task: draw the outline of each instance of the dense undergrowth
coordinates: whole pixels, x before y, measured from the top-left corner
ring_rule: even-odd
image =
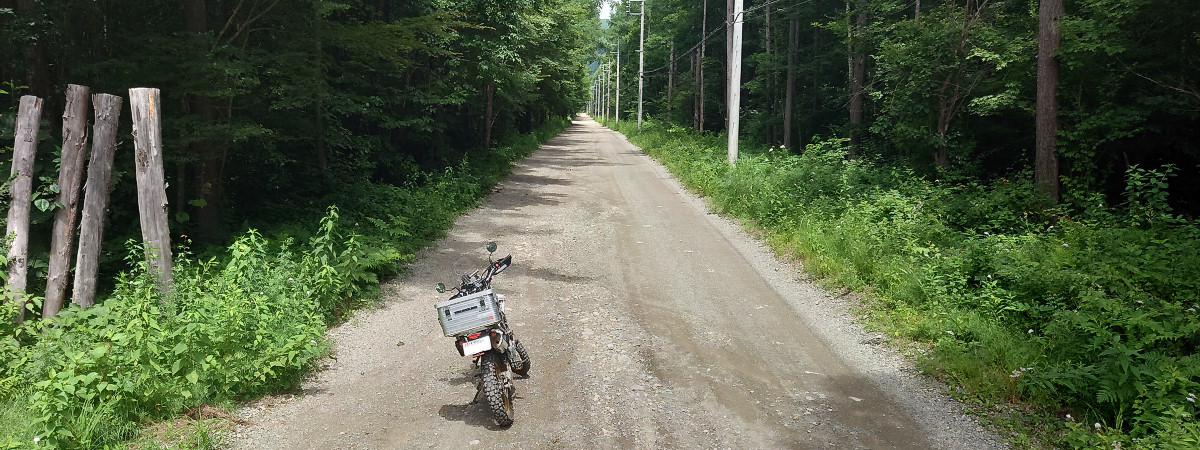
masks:
[[[988,419],[1007,422],[1018,445],[1047,445],[1080,448],[1200,448],[1200,424],[1195,417],[1200,387],[1200,227],[1196,221],[1172,215],[1166,200],[1168,172],[1131,168],[1125,204],[1112,209],[1097,195],[1078,195],[1058,206],[1036,196],[1028,174],[987,184],[928,180],[907,170],[845,159],[841,140],[815,142],[796,154],[782,149],[744,149],[735,169],[726,163],[725,138],[647,122],[640,134],[628,123],[610,124],[667,166],[691,188],[707,196],[723,212],[756,224],[779,252],[801,256],[807,270],[831,282],[867,293],[865,310],[875,323],[908,343],[924,369],[949,382],[967,402],[994,412]]]
[[[121,447],[145,438],[146,426],[214,405],[225,408],[245,399],[294,387],[329,347],[323,335],[327,325],[378,294],[379,276],[393,273],[420,248],[440,237],[463,211],[475,206],[489,189],[542,142],[562,130],[568,122],[561,120],[437,174],[428,174],[403,187],[363,181],[332,193],[314,230],[289,221],[265,232],[250,230],[210,258],[200,259],[182,250],[176,261],[173,286],[163,295],[141,261],[142,249],[132,241],[127,247],[130,270],[121,274],[113,292],[91,308],[68,307],[52,319],[0,324],[0,448],[46,447],[69,448]],[[201,420],[195,446],[212,446],[215,438],[207,435]],[[292,218],[312,216],[312,211],[292,211]],[[151,441],[139,448],[176,445]],[[30,302],[35,312],[40,298]]]

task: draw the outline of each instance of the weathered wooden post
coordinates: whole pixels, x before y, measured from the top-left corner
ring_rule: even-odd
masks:
[[[46,318],[55,316],[64,306],[71,265],[72,247],[78,214],[79,194],[82,180],[87,141],[87,119],[89,88],[85,86],[69,84],[66,93],[66,105],[63,115],[63,140],[58,181],[59,190],[58,201],[63,207],[55,212],[50,249],[47,284],[42,316]]]
[[[140,222],[150,270],[157,278],[164,293],[169,290],[172,279],[172,261],[168,223],[161,136],[161,118],[159,89],[154,88],[131,88],[130,101],[135,139],[135,164]]]
[[[110,195],[112,190],[112,169],[116,143],[117,126],[123,101],[121,97],[108,94],[97,94],[92,96],[95,119],[92,137],[92,148],[88,166],[80,228],[80,238],[75,276],[72,293],[72,301],[82,307],[92,306],[94,301],[101,243]]]
[[[42,99],[32,96],[23,96],[20,101],[15,133],[14,154],[12,169],[13,184],[11,188],[12,200],[7,218],[7,236],[13,236],[13,240],[7,254],[8,268],[8,284],[5,294],[17,304],[18,310],[15,318],[17,322],[23,321],[24,309],[24,297],[27,284],[27,261],[33,168],[42,107]]]

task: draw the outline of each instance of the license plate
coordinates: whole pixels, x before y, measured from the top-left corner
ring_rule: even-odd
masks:
[[[464,355],[472,355],[492,349],[490,336],[486,335],[483,335],[478,338],[464,343],[462,347]]]

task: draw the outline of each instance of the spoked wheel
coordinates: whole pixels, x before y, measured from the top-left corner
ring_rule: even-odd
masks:
[[[510,358],[514,356],[518,357],[510,360],[512,367],[512,371],[518,375],[527,376],[531,366],[531,361],[523,345],[519,340],[514,340],[512,348],[516,351],[509,353]]]
[[[499,354],[489,351],[480,357],[480,365],[482,377],[481,381],[483,394],[497,424],[504,427],[510,426],[513,422],[514,415],[512,398],[515,390],[512,381],[511,372],[504,360]]]

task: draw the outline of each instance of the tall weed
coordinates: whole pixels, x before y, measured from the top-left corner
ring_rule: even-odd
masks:
[[[951,182],[923,179],[909,170],[844,159],[844,141],[817,141],[796,155],[779,149],[744,149],[735,169],[724,161],[724,139],[648,122],[637,135],[625,123],[612,124],[725,212],[761,226],[780,251],[802,256],[807,270],[844,285],[871,292],[882,324],[928,348],[921,365],[987,403],[1028,402],[1053,411],[1071,410],[1071,420],[1100,424],[1099,428],[1068,421],[1061,422],[1060,444],[1083,447],[1121,443],[1184,449],[1200,441],[1196,402],[1200,392],[1200,276],[1200,226],[1171,213],[1165,198],[1172,167],[1158,171],[1130,168],[1127,213],[1102,209],[1090,196],[1074,194],[1088,206],[1072,214],[1036,194],[1027,172],[986,184],[969,180]]]

